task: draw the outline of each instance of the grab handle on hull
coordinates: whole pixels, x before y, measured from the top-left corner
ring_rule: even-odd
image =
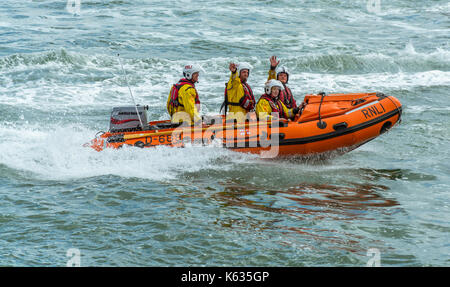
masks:
[[[333,129],[337,131],[338,130],[346,129],[348,126],[349,125],[345,122],[340,122],[342,123],[338,123],[333,125]]]

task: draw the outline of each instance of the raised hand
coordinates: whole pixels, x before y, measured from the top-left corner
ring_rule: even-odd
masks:
[[[271,56],[270,59],[271,69],[275,69],[280,62],[280,60],[277,61],[277,57],[275,56]]]
[[[230,63],[229,66],[229,70],[233,73],[236,71],[237,67],[238,66],[234,63]]]

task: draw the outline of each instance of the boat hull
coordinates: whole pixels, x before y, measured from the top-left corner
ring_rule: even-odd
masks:
[[[263,157],[286,157],[319,154],[335,151],[342,153],[353,149],[377,137],[391,128],[401,120],[402,108],[401,104],[396,98],[377,93],[336,94],[323,97],[316,95],[309,95],[305,96],[306,107],[301,116],[292,121],[284,121],[262,122],[250,117],[247,123],[226,122],[224,116],[218,116],[214,123],[191,127],[163,128],[157,128],[171,123],[166,121],[149,122],[149,126],[154,130],[117,133],[105,133],[93,140],[89,145],[99,151],[105,148],[119,148],[125,145],[144,148],[149,147],[162,146],[183,147],[189,144],[209,145],[214,144],[239,152],[259,154]]]

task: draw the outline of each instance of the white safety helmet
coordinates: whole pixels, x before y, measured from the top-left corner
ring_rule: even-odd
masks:
[[[250,69],[251,71],[252,67],[249,63],[245,62],[242,62],[237,64],[237,68],[238,76],[240,76],[240,72],[243,70],[247,69],[250,75]]]
[[[277,80],[273,79],[272,79],[267,82],[266,81],[265,88],[265,93],[268,95],[272,94],[271,93],[272,87],[278,87],[280,90],[280,92],[283,88],[283,86],[281,82]]]
[[[282,73],[285,73],[287,75],[287,79],[286,84],[289,80],[289,73],[288,69],[284,66],[281,66],[277,68],[276,71],[277,79],[278,77],[278,75]]]
[[[188,64],[190,65],[185,65],[183,71],[183,75],[186,79],[190,80],[192,79],[192,75],[197,72],[199,72],[203,69],[199,66],[194,64]]]

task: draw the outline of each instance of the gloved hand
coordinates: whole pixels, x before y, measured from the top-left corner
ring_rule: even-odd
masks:
[[[293,112],[295,115],[299,113],[303,110],[306,105],[305,101],[304,103],[303,101],[299,106],[293,109]]]
[[[270,59],[270,63],[271,65],[270,69],[273,70],[275,70],[278,65],[280,62],[280,60],[277,61],[277,57],[276,56],[272,56]]]
[[[237,64],[233,63],[230,63],[229,66],[229,70],[233,73],[235,73],[237,70]]]

